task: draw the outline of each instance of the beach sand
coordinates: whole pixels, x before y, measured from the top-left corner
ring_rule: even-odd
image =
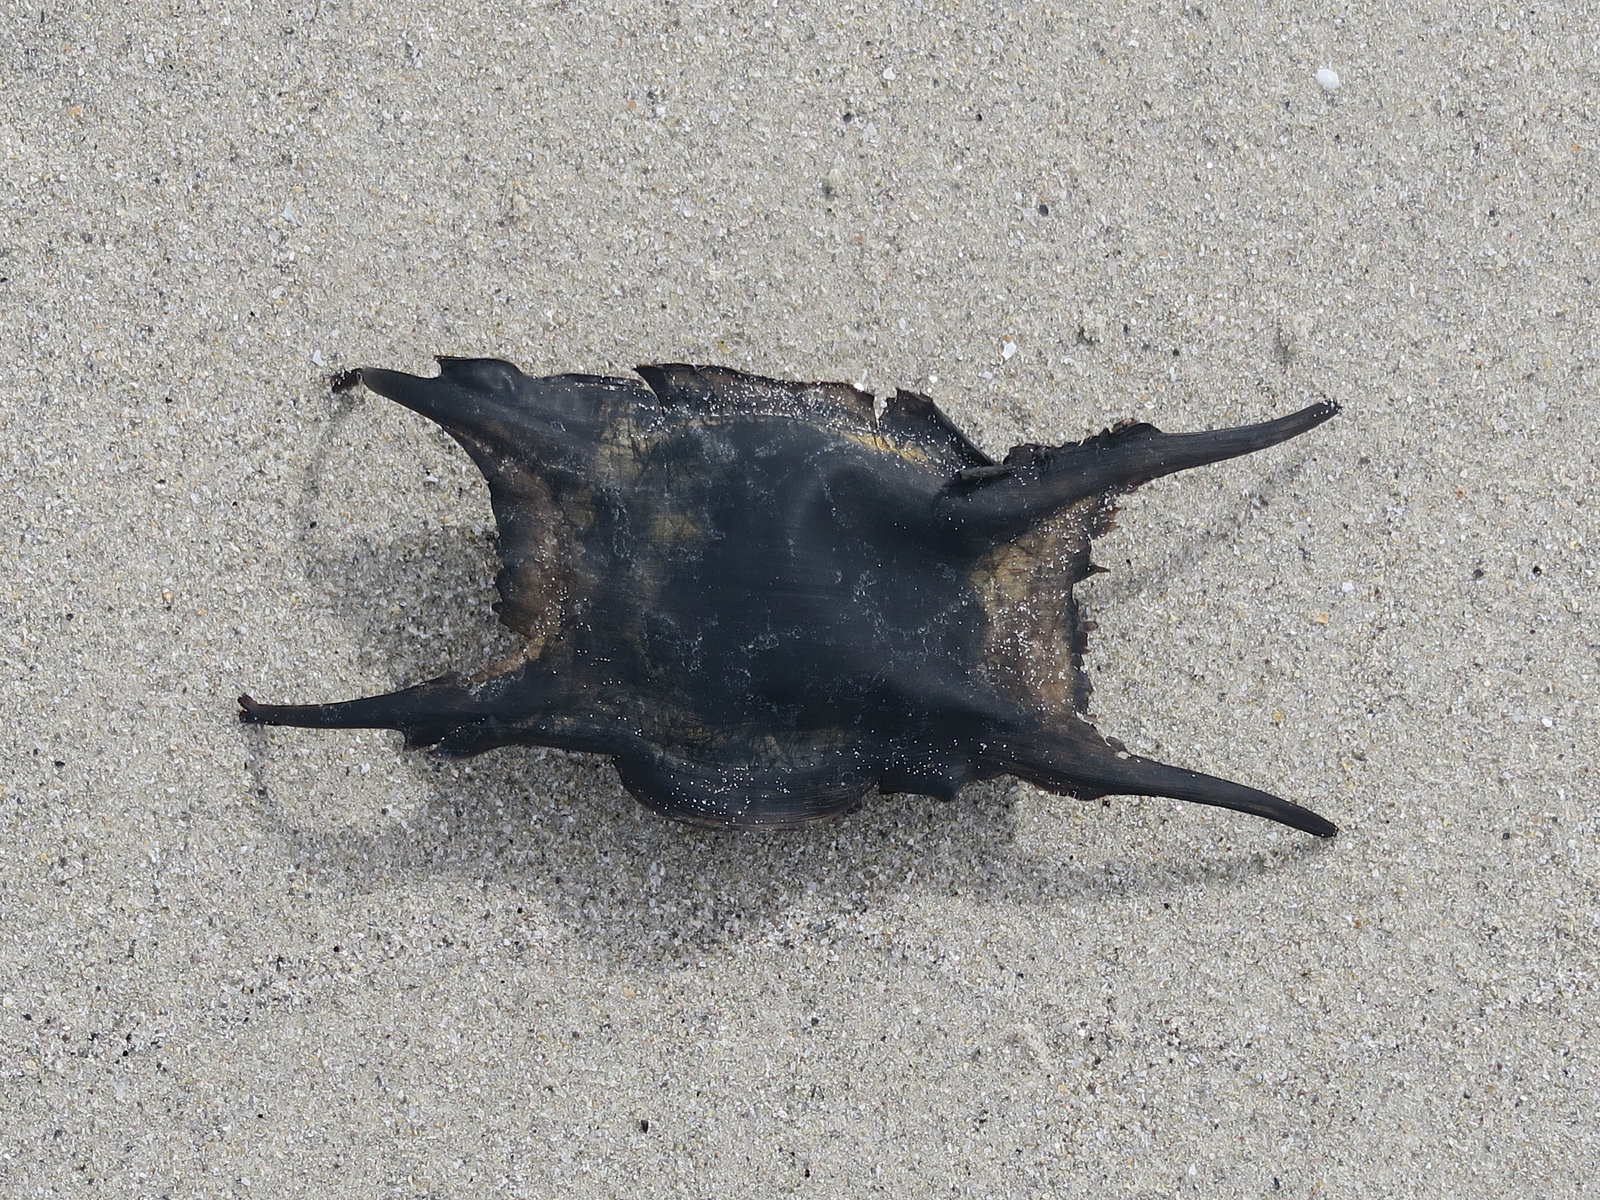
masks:
[[[1577,1196],[1593,1188],[1600,1093],[1596,386],[1600,20],[1577,9],[962,5],[415,6],[320,3],[11,7],[0,57],[3,620],[0,649],[0,1191],[19,1196]],[[362,364],[429,372],[433,354],[498,355],[540,374],[683,360],[929,394],[985,449],[1082,438],[1126,416],[1182,431],[1262,420],[1332,398],[1340,418],[1276,450],[1154,483],[1127,501],[1088,586],[1097,724],[1136,751],[1275,791],[1340,823],[1330,844],[1237,814],[1131,797],[1084,805],[1002,779],[951,802],[885,795],[840,822],[798,832],[723,835],[666,824],[631,800],[604,759],[519,748],[449,765],[401,749],[398,735],[243,728],[234,700],[344,699],[487,663],[518,644],[493,618],[494,525],[477,471],[436,427],[371,394],[329,395],[330,373]]]

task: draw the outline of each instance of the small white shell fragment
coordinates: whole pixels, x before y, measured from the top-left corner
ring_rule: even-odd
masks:
[[[1003,342],[1002,353],[1003,360],[1010,360],[1018,351],[1018,347],[1015,342],[1008,338]]]
[[[1324,90],[1331,93],[1340,86],[1340,78],[1337,72],[1330,68],[1324,67],[1316,70],[1316,80]]]

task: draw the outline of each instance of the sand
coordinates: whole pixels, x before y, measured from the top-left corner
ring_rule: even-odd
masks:
[[[0,55],[3,629],[0,716],[0,1192],[20,1196],[1578,1196],[1597,1175],[1597,878],[1596,387],[1600,22],[1580,9],[956,5],[417,6],[320,3],[12,7]],[[426,371],[436,353],[500,355],[538,373],[685,360],[930,393],[985,448],[1081,438],[1124,416],[1187,430],[1265,419],[1327,397],[1344,415],[1284,448],[1154,484],[1129,501],[1089,586],[1098,724],[1136,750],[1268,788],[1340,822],[1331,844],[1235,814],[1127,797],[1083,805],[1002,780],[950,802],[883,796],[842,822],[801,832],[730,836],[668,825],[635,804],[602,759],[521,749],[445,766],[401,749],[397,735],[244,729],[233,699],[342,699],[485,663],[517,643],[493,621],[493,522],[475,469],[437,429],[373,395],[330,396],[327,375],[359,363]]]

